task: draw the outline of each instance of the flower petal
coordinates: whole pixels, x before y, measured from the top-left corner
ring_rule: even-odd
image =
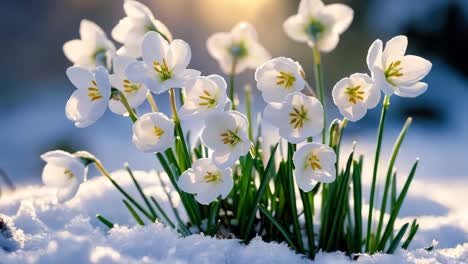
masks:
[[[168,50],[169,46],[168,42],[158,33],[153,31],[149,31],[151,32],[146,33],[143,39],[142,46],[142,55],[143,59],[148,66],[152,67],[154,62],[158,62],[162,63],[162,62],[165,57]]]
[[[322,35],[318,41],[317,46],[319,50],[325,53],[331,52],[334,48],[335,49],[339,41],[339,35],[333,32],[327,32],[329,33],[325,33],[323,36]]]
[[[326,13],[333,17],[334,18],[334,22],[332,30],[333,31],[338,34],[340,34],[347,30],[347,29],[350,25],[353,19],[354,13],[353,8],[352,10],[349,6],[342,4],[331,4],[325,6],[322,12]]]
[[[63,187],[65,188],[60,188],[57,192],[56,196],[59,203],[63,203],[73,198],[76,194],[80,186],[81,182],[74,178],[68,182],[67,186]]]
[[[167,63],[172,73],[176,75],[181,73],[185,69],[186,69],[191,59],[191,50],[189,45],[185,41],[177,39],[179,40],[175,40],[170,44],[167,55]]]
[[[406,55],[400,60],[401,62],[400,67],[402,68],[401,73],[402,71],[402,76],[391,78],[391,81],[397,86],[403,85],[404,86],[408,86],[417,82],[424,78],[430,71],[432,67],[431,62],[421,57],[416,56],[412,55]]]
[[[398,96],[405,97],[416,97],[422,94],[427,90],[428,86],[428,84],[423,82],[418,82],[409,86],[401,86],[397,87],[400,88],[394,93],[397,94]]]
[[[66,71],[66,73],[69,79],[76,88],[81,89],[86,89],[92,85],[92,81],[94,80],[94,77],[92,73],[88,70],[84,68],[75,66],[71,66],[73,67],[69,67]]]
[[[238,41],[247,39],[251,39],[256,41],[258,38],[257,33],[255,29],[250,23],[246,22],[241,22],[237,24],[236,24],[231,31],[232,37],[234,41]]]
[[[369,48],[367,55],[367,59],[366,59],[369,71],[371,71],[372,72],[374,67],[378,67],[383,70],[382,57],[382,48],[383,44],[381,40],[379,39],[378,39],[373,42]]]
[[[292,39],[299,42],[306,42],[309,40],[309,36],[307,34],[305,30],[305,24],[306,22],[302,15],[293,15],[286,19],[286,20],[283,24],[283,29],[288,36]]]
[[[298,14],[302,15],[302,16],[307,18],[310,17],[314,17],[320,10],[324,8],[324,3],[320,0],[301,0],[298,10]]]
[[[406,51],[407,46],[408,42],[407,37],[403,35],[399,35],[391,39],[386,43],[385,48],[382,55],[383,61],[384,66],[388,66],[388,64],[396,60],[401,57],[403,57]]]

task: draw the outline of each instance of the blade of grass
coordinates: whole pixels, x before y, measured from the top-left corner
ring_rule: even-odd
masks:
[[[418,165],[419,159],[417,159],[412,168],[401,192],[397,199],[393,209],[392,210],[385,230],[380,241],[378,249],[383,250],[393,230],[394,223],[398,215],[400,209],[410,186]],[[376,238],[377,242],[379,242],[378,239],[380,238]]]
[[[293,154],[295,150],[295,145],[288,142],[288,158],[286,164],[287,171],[288,188],[289,200],[290,204],[291,216],[293,224],[293,228],[295,235],[299,252],[303,253],[304,249],[300,227],[298,219],[297,207],[296,202],[295,187],[293,175]]]
[[[153,222],[158,218],[157,214],[154,209],[149,202],[140,185],[134,176],[133,172],[132,171],[128,165],[127,164],[123,167],[125,167],[138,191],[143,200],[153,216]]]
[[[416,223],[416,218],[412,223],[410,229],[409,234],[406,240],[402,246],[402,248],[406,250],[410,244],[418,230],[419,226],[420,225]]]
[[[132,207],[126,200],[122,200],[124,203],[126,207],[137,222],[139,225],[144,226],[144,222],[143,221],[140,217]]]
[[[398,246],[408,227],[409,223],[406,223],[400,230],[397,234],[395,238],[391,243],[387,251],[385,252],[388,254],[393,254]]]
[[[176,229],[176,227],[169,217],[167,215],[163,209],[157,201],[153,196],[150,196],[150,198],[153,203],[156,207],[158,211],[159,211],[163,218],[166,222],[171,228]]]
[[[288,231],[273,217],[268,210],[261,205],[258,206],[258,207],[263,214],[271,221],[284,237],[290,246],[291,247],[294,249],[296,249],[296,248],[290,235]]]
[[[220,201],[221,197],[219,198],[213,202],[212,202],[210,207],[208,220],[206,232],[210,235],[214,235],[216,230],[216,221],[219,211],[221,202],[220,204]]]
[[[266,188],[269,183],[270,177],[274,170],[274,158],[276,151],[278,147],[277,143],[271,153],[270,157],[263,175],[262,176],[260,185],[256,194],[255,200],[252,211],[251,210],[250,215],[247,221],[247,227],[246,225],[244,240],[248,240],[255,219],[257,208],[257,207],[260,203],[261,199]]]
[[[407,132],[412,121],[410,116],[406,121],[394,145],[391,156],[387,171],[382,200],[378,225],[376,233],[376,238],[380,238],[383,224],[384,216],[385,215],[388,201],[388,194],[391,184],[392,177],[392,173],[394,169],[394,166],[399,150]]]
[[[353,160],[353,188],[354,210],[354,223],[355,227],[354,234],[354,249],[355,253],[360,253],[362,249],[361,247],[362,237],[362,206],[361,173],[361,168],[357,162]]]
[[[114,224],[110,221],[104,217],[98,214],[97,213],[96,218],[100,221],[110,229],[112,229],[114,226]]]

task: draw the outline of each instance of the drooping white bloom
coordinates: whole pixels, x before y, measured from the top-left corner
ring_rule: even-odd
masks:
[[[224,199],[228,196],[233,186],[232,171],[230,168],[220,169],[211,159],[203,158],[194,162],[191,168],[184,172],[180,177],[178,181],[178,185],[184,192],[195,194],[195,199],[202,204],[209,204],[220,196]]]
[[[211,56],[218,61],[224,73],[230,74],[234,66],[236,74],[241,72],[248,68],[254,69],[272,57],[269,53],[258,41],[257,33],[254,27],[250,24],[246,22],[241,22],[234,26],[234,28],[229,32],[224,32],[216,33],[209,37],[207,41],[207,49]]]
[[[301,91],[305,85],[304,75],[305,75],[301,65],[289,58],[279,57],[268,61],[256,69],[255,76],[258,89],[262,91],[262,96],[266,102],[282,102],[288,94]]]
[[[107,66],[115,53],[115,46],[107,37],[104,31],[97,25],[93,22],[83,19],[80,24],[80,39],[70,40],[63,45],[63,50],[66,57],[76,66],[88,68],[93,68],[97,66]]]
[[[246,155],[249,151],[251,147],[251,143],[248,136],[248,128],[249,124],[247,118],[239,112],[235,111],[214,113],[206,117],[205,122],[205,127],[202,132],[201,137],[202,141],[209,149],[213,150],[212,158],[215,164],[221,168],[231,167],[241,156]]]
[[[51,151],[41,155],[41,158],[47,163],[43,169],[42,178],[43,183],[47,186],[58,188],[56,196],[59,202],[64,202],[70,200],[77,192],[81,183],[86,180],[87,169],[86,168],[79,158],[67,152],[59,150]]]
[[[136,58],[141,57],[141,43],[145,34],[149,31],[155,31],[160,32],[165,35],[168,39],[172,39],[172,35],[166,26],[160,21],[155,19],[150,9],[140,2],[131,0],[125,0],[123,6],[126,16],[122,19],[119,22],[113,29],[111,35],[116,41],[124,45],[117,51],[118,55],[135,57]]]
[[[100,66],[94,70],[90,70],[83,68],[74,66],[69,68],[68,68],[66,72],[69,79],[77,89],[71,96],[66,105],[66,115],[68,119],[74,122],[76,127],[83,128],[89,126],[99,119],[104,113],[110,98],[111,90],[108,73],[104,67]]]
[[[356,73],[348,77],[344,78],[335,84],[332,93],[334,103],[337,105],[342,115],[351,121],[357,121],[364,117],[368,109],[372,109],[379,103],[381,95],[380,89],[375,86],[372,79],[366,74]]]
[[[371,72],[376,85],[388,96],[395,94],[402,97],[415,97],[420,95],[426,91],[428,86],[425,82],[420,82],[429,72],[432,66],[431,62],[420,57],[412,55],[405,55],[408,42],[407,37],[401,35],[393,38],[387,42],[384,50],[382,41],[378,39],[371,46],[368,51],[367,60],[368,67]]]
[[[131,57],[123,56],[116,56],[113,61],[113,67],[114,73],[109,76],[110,81],[111,85],[122,92],[126,97],[129,104],[132,108],[136,108],[144,102],[149,91],[144,84],[140,83],[135,83],[129,80],[126,74],[125,69],[132,63],[136,62],[137,60]],[[120,100],[111,99],[109,102],[109,107],[111,111],[117,114],[124,115],[128,114],[126,109]]]
[[[148,89],[157,94],[163,93],[171,88],[180,88],[190,79],[199,76],[200,72],[194,70],[186,69],[191,59],[191,53],[190,46],[182,40],[176,39],[169,44],[159,33],[151,31],[146,33],[142,42],[141,49],[143,61],[134,62],[127,67],[126,74],[131,82],[142,83],[146,85]]]
[[[215,112],[223,112],[228,101],[226,93],[227,85],[224,79],[218,75],[211,75],[206,77],[198,77],[188,82],[184,88],[186,93],[184,99],[184,103],[179,112],[180,119],[185,119],[193,117],[198,117],[203,119],[209,114]]]
[[[326,5],[320,0],[301,0],[297,14],[290,17],[283,23],[283,29],[290,38],[298,42],[307,42],[310,47],[314,47],[316,45],[319,50],[323,52],[331,52],[338,44],[340,35],[349,27],[353,19],[354,12],[351,8],[343,4],[334,4]]]
[[[283,102],[279,103],[273,102],[267,105],[264,111],[264,119],[268,121],[279,129],[279,135],[292,143],[299,143],[310,137],[320,134],[323,128],[323,109],[322,105],[315,97],[307,96],[299,92],[295,92],[288,95]]]
[[[336,178],[336,171],[335,167],[336,159],[336,155],[332,148],[326,145],[314,142],[307,143],[299,147],[294,154],[293,159],[295,167],[295,175],[298,186],[301,189],[305,192],[308,192],[313,189],[317,182],[329,183],[334,181]]]
[[[154,152],[162,152],[172,146],[174,142],[174,122],[164,114],[159,112],[154,112],[145,114],[136,121],[133,126],[133,142],[140,151],[149,153]]]

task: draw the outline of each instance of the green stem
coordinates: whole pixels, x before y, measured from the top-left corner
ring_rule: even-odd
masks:
[[[232,103],[232,110],[236,110],[235,100],[235,74],[237,62],[236,59],[233,59],[233,61],[230,74],[229,76],[230,80],[230,85],[229,83],[230,88],[229,93],[229,97]]]
[[[252,113],[251,90],[250,86],[247,86],[245,90],[246,104],[246,113],[249,123],[248,129],[248,133],[250,141],[253,141],[253,130]]]
[[[172,112],[176,130],[176,134],[180,137],[182,145],[183,145],[183,150],[185,158],[184,160],[185,162],[185,168],[190,168],[191,166],[191,156],[189,151],[187,147],[187,145],[183,131],[181,126],[180,121],[177,110],[175,91],[176,90],[172,87],[169,91],[170,97],[171,110]]]
[[[322,104],[323,108],[323,120],[322,139],[322,143],[325,144],[326,140],[326,135],[325,130],[327,126],[326,117],[326,108],[324,96],[324,89],[323,76],[322,69],[320,52],[317,47],[316,44],[313,48],[314,66],[314,72],[316,88],[318,91],[319,99]]]
[[[380,157],[381,148],[384,128],[386,117],[387,111],[390,105],[390,96],[385,96],[382,107],[381,115],[379,124],[377,140],[377,144],[374,163],[373,174],[370,193],[369,207],[368,216],[367,230],[366,243],[366,252],[369,252],[371,246],[370,242],[372,226],[372,222],[373,218],[372,217],[374,208],[374,200],[375,192],[377,177],[378,165]]]
[[[131,118],[132,122],[134,122],[139,119],[138,118],[133,109],[130,105],[126,97],[123,92],[119,92],[119,96],[120,100],[126,109],[129,114],[130,118]]]

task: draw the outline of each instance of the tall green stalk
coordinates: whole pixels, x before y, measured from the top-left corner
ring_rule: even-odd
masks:
[[[322,139],[322,143],[325,144],[326,140],[326,135],[325,130],[327,126],[326,117],[326,110],[324,91],[323,76],[322,69],[320,52],[316,46],[316,44],[313,48],[314,66],[314,73],[316,89],[317,89],[320,102],[322,103],[323,109],[323,120]]]
[[[374,162],[373,174],[370,193],[367,230],[366,243],[366,253],[371,249],[371,236],[373,215],[374,205],[374,200],[376,184],[377,178],[378,166],[380,158],[381,147],[382,143],[384,127],[386,118],[387,111],[390,105],[390,96],[385,96],[382,107],[381,115],[379,124],[376,150]]]
[[[233,61],[230,74],[229,77],[230,82],[229,83],[229,97],[232,103],[232,110],[236,110],[235,99],[235,74],[237,62],[236,59],[233,59]]]

